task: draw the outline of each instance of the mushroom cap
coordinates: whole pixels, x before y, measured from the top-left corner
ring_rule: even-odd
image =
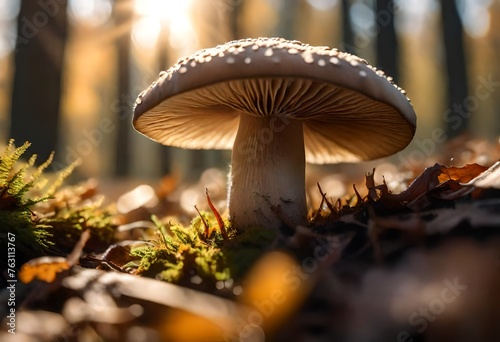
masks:
[[[391,79],[359,57],[323,46],[317,47],[280,38],[258,38],[234,41],[209,49],[201,50],[186,58],[180,60],[165,72],[161,72],[158,79],[138,96],[134,108],[133,125],[138,131],[152,139],[165,145],[195,149],[232,149],[239,123],[239,115],[244,114],[259,117],[275,117],[282,122],[270,125],[270,131],[262,133],[267,136],[290,119],[303,121],[306,161],[312,163],[330,163],[350,161],[370,160],[390,155],[406,147],[412,139],[416,128],[416,116],[412,106],[404,91],[393,83]]]

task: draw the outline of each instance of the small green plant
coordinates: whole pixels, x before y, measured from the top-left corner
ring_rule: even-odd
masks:
[[[7,250],[7,234],[15,235],[16,257],[18,266],[29,259],[46,254],[58,254],[62,255],[70,251],[84,229],[90,228],[92,233],[99,239],[111,241],[114,227],[108,214],[97,212],[95,205],[81,205],[81,203],[70,203],[58,197],[57,192],[65,180],[80,162],[76,161],[54,175],[48,175],[44,172],[51,163],[53,158],[53,152],[45,162],[35,168],[36,155],[31,156],[26,163],[20,160],[31,144],[27,142],[18,148],[13,147],[15,142],[11,139],[0,158],[0,232],[2,249]]]
[[[131,250],[131,256],[139,258],[137,262],[132,262],[128,266],[134,268],[136,273],[179,284],[192,285],[193,277],[198,278],[197,283],[201,279],[204,286],[210,288],[215,282],[231,279],[238,280],[263,253],[275,238],[275,233],[269,230],[264,230],[259,227],[251,228],[240,231],[231,226],[227,220],[223,220],[217,212],[211,213],[201,211],[199,216],[192,220],[191,224],[187,227],[169,222],[163,223],[155,217],[152,218],[157,228],[158,238],[148,245],[136,247]]]
[[[46,191],[41,191],[48,185],[47,180],[41,177],[42,173],[51,163],[53,154],[43,163],[33,171],[37,155],[33,155],[26,164],[19,160],[30,146],[28,142],[17,148],[12,147],[15,142],[11,139],[0,158],[0,227],[2,235],[15,234],[17,251],[28,256],[40,255],[52,245],[48,238],[51,234],[49,225],[40,222],[31,209],[36,204],[46,200],[53,195],[56,189],[71,172],[76,165],[76,163],[61,171],[55,181],[50,185]],[[38,191],[40,195],[27,196],[29,191]]]
[[[152,276],[162,280],[179,283],[190,282],[192,277],[196,275],[207,281],[213,282],[230,278],[230,273],[221,247],[226,239],[219,229],[212,229],[208,235],[206,233],[205,224],[213,228],[217,223],[215,216],[205,212],[201,212],[199,217],[195,218],[189,227],[185,227],[179,224],[165,223],[153,216],[153,220],[158,230],[158,238],[151,245],[136,247],[131,250],[131,255],[140,259],[136,269],[137,273]],[[229,240],[236,232],[224,221],[226,227]]]

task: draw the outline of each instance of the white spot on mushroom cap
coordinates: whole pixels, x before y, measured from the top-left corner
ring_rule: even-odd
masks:
[[[314,58],[312,53],[303,53],[302,56],[305,62],[309,64],[313,63],[314,62]]]
[[[337,65],[341,62],[340,61],[339,58],[335,57],[331,57],[329,60],[332,64]]]
[[[299,54],[304,62],[308,64],[316,64],[322,68],[329,63],[339,67],[345,64],[341,62],[347,62],[353,67],[357,67],[366,64],[363,68],[357,70],[358,77],[369,77],[368,69],[374,72],[380,77],[385,79],[398,90],[405,95],[404,90],[396,85],[391,77],[386,76],[383,72],[370,65],[364,60],[354,55],[324,46],[312,46],[296,41],[292,41],[280,38],[257,38],[240,40],[220,45],[214,48],[200,50],[191,56],[180,60],[168,70],[159,73],[159,77],[165,81],[170,80],[176,72],[182,74],[197,66],[201,63],[209,62],[214,58],[220,57],[228,64],[236,64],[236,54],[263,49],[259,56],[269,57],[271,62],[276,63],[282,63],[284,58],[282,52],[291,55]],[[255,63],[261,57],[257,56],[249,55],[242,57],[241,62],[247,65]],[[160,84],[154,83],[149,87],[152,89]]]

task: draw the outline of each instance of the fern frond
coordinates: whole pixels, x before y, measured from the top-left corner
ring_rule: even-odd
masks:
[[[35,171],[31,176],[29,181],[25,183],[23,187],[20,189],[19,194],[23,196],[25,194],[30,190],[35,188],[42,189],[46,184],[46,180],[40,181],[39,179],[45,169],[50,165],[52,161],[54,156],[54,151],[49,156],[46,161],[39,165]],[[30,159],[28,163],[31,166],[33,166],[36,160],[37,155],[33,155]]]
[[[4,186],[4,187],[8,186],[10,176],[13,170],[14,165],[19,159],[24,152],[28,149],[31,144],[29,142],[25,142],[22,146],[17,148],[12,152],[12,149],[14,144],[14,140],[12,138],[5,149],[3,154],[0,158],[0,186]]]
[[[51,197],[55,194],[56,190],[60,187],[66,178],[73,172],[75,168],[81,164],[81,159],[78,159],[59,172],[57,177],[50,187],[45,193],[43,197]]]
[[[83,230],[89,229],[96,242],[106,245],[114,238],[114,225],[112,216],[106,212],[99,212],[97,209],[103,202],[96,200],[91,203],[78,202],[78,195],[75,202],[67,203],[62,199],[57,205],[62,210],[56,210],[49,215],[43,214],[43,207],[33,207],[37,203],[48,200],[55,195],[57,191],[64,181],[80,163],[79,159],[74,162],[52,177],[44,177],[43,173],[53,161],[53,152],[42,164],[35,168],[36,155],[32,155],[27,162],[20,162],[21,157],[31,145],[28,141],[18,148],[14,148],[14,140],[10,140],[6,148],[0,156],[0,236],[10,233],[16,235],[16,246],[20,251],[16,255],[21,263],[33,257],[39,256],[49,252],[65,253],[73,247]],[[7,249],[5,239],[0,239],[0,248]],[[49,183],[47,179],[55,179]]]
[[[26,174],[28,170],[33,166],[36,160],[37,156],[33,155],[28,161],[29,162],[22,167],[16,172],[14,174],[10,179],[7,186],[8,188],[8,193],[13,196],[17,198],[21,203],[23,198],[23,197],[26,192],[30,187],[25,181]]]

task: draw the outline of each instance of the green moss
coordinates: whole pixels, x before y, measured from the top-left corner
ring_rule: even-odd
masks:
[[[84,229],[91,229],[92,239],[108,242],[112,239],[114,227],[108,214],[97,212],[95,205],[70,204],[62,200],[55,201],[56,193],[64,181],[72,172],[79,162],[75,162],[54,175],[48,175],[44,172],[52,162],[53,154],[39,166],[35,168],[36,155],[31,156],[26,163],[20,160],[31,144],[27,142],[18,148],[14,148],[14,141],[11,139],[0,158],[0,233],[2,237],[0,245],[3,250],[7,250],[7,236],[15,235],[16,256],[17,266],[32,258],[46,254],[63,254],[70,251]]]
[[[114,235],[116,227],[114,219],[109,212],[101,210],[99,202],[87,204],[81,207],[65,207],[57,209],[54,215],[41,219],[40,222],[50,227],[53,233],[48,239],[57,249],[63,253],[69,253],[80,238],[81,233],[86,230],[90,230],[91,237],[86,246],[85,251],[101,251],[107,248],[114,240]]]
[[[15,236],[16,254],[17,258],[24,262],[23,256],[27,257],[39,255],[51,246],[50,242],[47,238],[51,235],[49,231],[50,227],[36,220],[30,208],[34,205],[47,199],[47,193],[40,196],[27,196],[28,192],[33,189],[42,188],[45,181],[40,177],[46,167],[50,164],[52,157],[51,155],[48,160],[33,171],[33,166],[36,160],[36,156],[32,156],[26,164],[19,160],[29,147],[30,143],[26,143],[20,147],[14,149],[12,140],[11,139],[0,158],[0,234],[5,237],[8,234]],[[7,246],[7,239],[2,238],[1,242],[2,250],[6,250]]]
[[[208,282],[213,282],[230,278],[230,272],[226,265],[224,253],[222,252],[221,247],[225,240],[217,226],[216,217],[203,211],[200,217],[194,219],[189,227],[185,227],[179,224],[163,223],[153,216],[153,221],[158,229],[158,239],[154,241],[152,245],[136,247],[131,250],[131,255],[140,258],[136,272],[163,280],[176,283],[189,282],[192,276],[197,275]],[[210,228],[210,235],[206,237],[204,220]],[[231,237],[233,230],[229,227],[228,232]],[[225,221],[226,227],[229,226]]]
[[[131,255],[138,258],[138,262],[131,263],[128,265],[136,269],[136,273],[175,283],[191,283],[191,279],[194,275],[201,277],[205,285],[232,278],[239,279],[262,254],[275,238],[275,232],[256,227],[238,231],[232,227],[225,221],[228,237],[224,238],[221,233],[214,215],[206,212],[200,212],[201,216],[192,220],[190,226],[186,227],[179,224],[162,223],[156,217],[152,217],[158,229],[158,239],[153,241],[151,245],[132,248]],[[205,221],[211,232],[208,238],[205,234],[205,225],[203,221]]]

